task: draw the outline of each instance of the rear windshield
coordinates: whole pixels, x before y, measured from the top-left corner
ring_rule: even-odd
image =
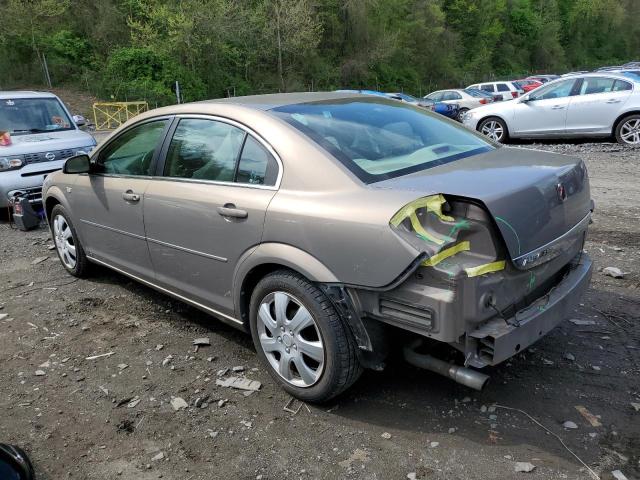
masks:
[[[0,99],[0,131],[7,131],[14,135],[64,130],[70,130],[75,128],[66,112],[57,98],[20,98],[16,99]]]
[[[494,149],[490,142],[461,126],[448,121],[423,109],[407,104],[381,99],[350,98],[337,100],[290,105],[274,108],[272,112],[312,139],[334,156],[365,183],[376,182],[437,166]]]

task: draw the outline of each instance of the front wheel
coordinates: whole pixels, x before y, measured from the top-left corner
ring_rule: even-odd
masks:
[[[250,326],[254,345],[259,357],[275,380],[290,394],[303,401],[318,403],[327,401],[344,391],[356,381],[362,371],[357,355],[356,346],[348,328],[339,316],[331,302],[321,290],[303,277],[293,272],[282,270],[266,276],[258,283],[252,294],[250,306]]]
[[[83,277],[87,276],[90,265],[83,248],[79,241],[76,231],[71,221],[68,213],[62,205],[56,205],[51,212],[50,227],[58,256],[65,269],[72,275],[79,277]]]
[[[622,144],[633,145],[640,145],[640,115],[631,115],[620,121],[616,128],[615,135],[617,141]]]
[[[481,133],[493,140],[502,143],[506,143],[508,139],[508,130],[506,125],[504,121],[496,117],[491,117],[482,121],[479,126],[478,129]]]

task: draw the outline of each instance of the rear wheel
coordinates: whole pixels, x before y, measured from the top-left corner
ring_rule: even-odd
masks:
[[[640,115],[637,114],[626,117],[620,121],[616,128],[615,135],[617,141],[622,144],[635,145],[640,145]]]
[[[50,227],[55,244],[57,253],[62,264],[67,271],[71,274],[78,277],[83,277],[87,276],[90,264],[80,243],[75,229],[70,219],[68,214],[62,205],[56,205],[51,212],[50,221]]]
[[[325,294],[305,278],[290,271],[283,270],[272,273],[261,280],[252,293],[250,308],[250,324],[254,345],[261,360],[267,367],[271,375],[287,392],[303,401],[314,402],[324,402],[340,394],[356,381],[361,372],[355,345],[350,332]]]
[[[457,120],[461,122],[463,121],[464,115],[470,110],[467,108],[461,108],[458,113]]]
[[[497,142],[504,143],[508,142],[508,130],[506,125],[504,121],[496,117],[491,117],[482,121],[479,126],[478,129],[480,132],[493,140]]]

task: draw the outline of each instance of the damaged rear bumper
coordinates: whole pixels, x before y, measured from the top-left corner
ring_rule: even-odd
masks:
[[[588,255],[583,253],[561,281],[547,293],[525,308],[516,312],[512,317],[507,319],[495,318],[468,334],[465,349],[467,364],[476,367],[483,367],[489,365],[495,365],[509,358],[537,341],[569,316],[589,284],[592,272],[592,262]]]

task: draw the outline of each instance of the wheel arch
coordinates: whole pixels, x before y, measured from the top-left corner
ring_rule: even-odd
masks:
[[[339,283],[338,279],[325,265],[312,255],[296,247],[280,243],[264,243],[246,252],[240,260],[234,274],[233,288],[234,296],[234,308],[238,319],[242,320],[248,329],[249,311],[249,304],[253,290],[259,281],[267,275],[277,270],[288,269],[303,276],[312,282],[323,283]]]
[[[69,206],[64,197],[61,190],[57,186],[53,186],[48,189],[44,202],[45,211],[47,219],[50,220],[51,213],[55,205],[61,204],[66,210],[69,210]]]
[[[476,130],[480,132],[480,125],[485,121],[492,118],[495,118],[503,122],[504,122],[508,132],[510,132],[509,126],[507,120],[503,117],[497,114],[491,114],[483,117],[479,120],[478,121],[476,125]]]
[[[611,135],[614,136],[616,135],[616,131],[619,124],[627,117],[633,115],[640,115],[640,109],[636,109],[634,110],[628,111],[621,114],[618,117],[614,122],[613,125],[611,132]]]

